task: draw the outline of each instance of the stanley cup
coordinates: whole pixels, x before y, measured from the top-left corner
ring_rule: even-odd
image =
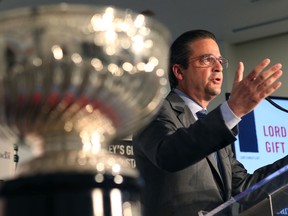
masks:
[[[5,215],[17,215],[17,211],[11,207],[15,201],[8,194],[27,193],[19,190],[18,186],[27,183],[27,179],[45,184],[53,177],[55,186],[49,186],[52,191],[60,184],[66,183],[66,177],[70,182],[71,174],[75,177],[88,175],[93,177],[93,183],[89,190],[94,197],[96,189],[101,192],[98,198],[100,204],[105,201],[105,191],[109,191],[109,197],[120,195],[121,203],[117,209],[116,199],[110,199],[109,206],[105,204],[96,208],[91,204],[95,216],[110,215],[140,215],[137,209],[139,204],[131,194],[125,198],[123,194],[129,193],[129,186],[121,190],[121,185],[127,185],[127,179],[138,180],[138,172],[130,167],[124,158],[108,153],[107,145],[138,131],[149,122],[157,111],[168,89],[168,81],[166,76],[168,51],[169,33],[167,29],[153,18],[127,10],[101,6],[60,4],[16,9],[0,13],[0,135],[8,140],[30,147],[33,157],[19,165],[16,176],[5,184],[2,190],[2,196],[7,204]],[[124,204],[125,199],[131,206],[127,209]],[[22,213],[26,211],[26,207],[18,207]],[[34,199],[29,196],[20,201]],[[65,210],[62,203],[60,208]],[[85,182],[85,177],[80,182]]]

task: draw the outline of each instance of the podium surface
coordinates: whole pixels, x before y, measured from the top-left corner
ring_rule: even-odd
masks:
[[[209,212],[199,212],[199,216],[275,216],[288,215],[288,164],[277,171],[273,173],[261,181],[239,194],[235,196],[226,202]]]

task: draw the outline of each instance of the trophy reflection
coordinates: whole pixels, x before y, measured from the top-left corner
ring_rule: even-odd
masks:
[[[23,146],[30,146],[33,157],[19,164],[16,176],[6,181],[1,189],[0,215],[10,216],[19,215],[53,215],[134,216],[141,215],[140,195],[142,186],[137,170],[130,167],[125,158],[107,152],[108,145],[139,130],[148,123],[157,111],[169,87],[166,76],[169,34],[166,28],[150,17],[113,7],[100,7],[85,5],[61,4],[17,9],[1,13],[0,18],[0,123],[2,134],[9,134],[9,140],[14,139]]]

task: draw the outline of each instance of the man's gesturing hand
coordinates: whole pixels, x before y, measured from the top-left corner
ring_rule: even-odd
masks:
[[[278,63],[267,69],[265,68],[270,64],[270,59],[264,59],[261,63],[254,68],[247,76],[243,78],[244,68],[244,64],[240,61],[236,72],[234,81],[232,89],[229,100],[227,102],[229,106],[236,116],[240,118],[242,117],[251,111],[265,98],[270,95],[274,92],[281,86],[281,82],[277,81],[282,75],[282,65]]]

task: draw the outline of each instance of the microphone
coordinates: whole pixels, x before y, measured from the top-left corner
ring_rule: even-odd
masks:
[[[286,112],[287,114],[288,112],[288,110],[284,108],[278,104],[273,101],[270,97],[266,97],[265,99],[271,104],[275,107],[282,111]]]

